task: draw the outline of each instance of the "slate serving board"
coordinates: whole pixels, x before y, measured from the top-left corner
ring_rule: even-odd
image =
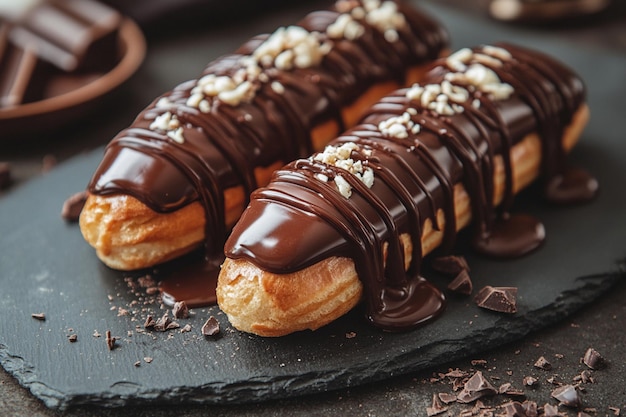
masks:
[[[626,58],[603,51],[586,50],[548,39],[528,36],[524,32],[468,21],[463,16],[429,3],[425,7],[451,29],[455,48],[496,40],[514,41],[552,53],[572,66],[587,80],[593,118],[571,160],[595,173],[601,184],[601,194],[593,204],[566,208],[546,206],[533,187],[518,199],[517,209],[535,214],[544,221],[549,239],[540,250],[525,258],[504,262],[474,257],[461,241],[457,252],[468,256],[475,288],[490,285],[518,286],[518,313],[511,317],[478,309],[468,297],[451,297],[445,316],[425,327],[408,333],[386,334],[366,326],[358,309],[318,332],[305,332],[278,339],[265,339],[233,331],[217,307],[194,310],[192,318],[179,320],[180,325],[191,324],[192,332],[143,333],[141,329],[146,313],[163,314],[156,303],[142,304],[145,298],[130,291],[123,274],[104,267],[81,237],[77,226],[64,223],[58,214],[65,198],[82,188],[101,158],[101,150],[77,157],[44,176],[12,191],[0,201],[0,364],[49,407],[61,409],[80,404],[93,404],[107,407],[151,403],[243,403],[308,394],[352,386],[430,367],[463,357],[478,356],[482,351],[511,341],[563,318],[603,293],[622,276],[622,262],[626,254],[626,198],[622,186],[626,181],[626,146],[622,127]],[[218,338],[204,338],[199,329],[211,314],[219,320],[222,330]],[[113,351],[108,350],[104,338],[106,329],[119,338]],[[31,313],[45,312],[46,321],[31,319]],[[438,285],[445,286],[446,280],[432,275]],[[78,335],[75,344],[68,341],[70,334]],[[130,312],[119,316],[120,307]]]

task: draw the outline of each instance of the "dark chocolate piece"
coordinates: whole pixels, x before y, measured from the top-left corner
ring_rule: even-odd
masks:
[[[77,341],[77,334],[72,334],[68,336],[68,338],[69,342],[73,343]]]
[[[112,336],[110,330],[107,330],[105,333],[105,341],[109,351],[112,351],[116,346],[116,344],[117,338]]]
[[[551,363],[543,356],[542,356],[538,358],[538,360],[534,363],[534,367],[544,370],[550,370],[552,367]]]
[[[188,318],[189,316],[189,310],[185,301],[181,301],[175,303],[172,309],[172,313],[174,317],[178,319],[183,318]]]
[[[526,386],[534,386],[538,384],[538,379],[534,377],[530,376],[525,376],[523,379],[523,384]]]
[[[580,398],[577,389],[572,385],[565,385],[555,389],[551,392],[551,396],[560,402],[560,404],[569,407],[579,407],[581,404]]]
[[[521,403],[514,401],[512,401],[501,405],[504,410],[504,416],[509,417],[528,417],[525,409]]]
[[[11,185],[13,181],[12,178],[11,165],[7,162],[0,162],[0,190],[3,190],[7,188]]]
[[[61,217],[65,220],[71,222],[77,222],[79,218],[87,198],[87,191],[81,191],[76,193],[71,196],[64,202],[61,213]]]
[[[457,397],[457,401],[461,403],[469,403],[486,396],[493,396],[499,392],[495,389],[487,379],[485,379],[481,371],[477,371],[464,385],[463,389]]]
[[[543,408],[543,416],[546,417],[561,417],[562,415],[559,411],[557,406],[550,404],[546,403]]]
[[[154,328],[155,324],[156,326],[156,321],[155,321],[153,316],[152,315],[148,315],[145,320],[144,323],[144,328],[149,329]]]
[[[433,394],[432,403],[430,407],[427,407],[427,416],[430,417],[438,415],[443,413],[448,410],[449,407],[444,406],[441,401],[437,394]]]
[[[466,270],[462,270],[462,271],[458,273],[454,280],[449,283],[447,287],[450,291],[460,294],[467,295],[471,295],[473,288],[473,284],[469,275]]]
[[[527,417],[537,417],[538,415],[538,409],[537,404],[535,401],[525,400],[523,404]]]
[[[36,50],[33,45],[25,45],[22,47],[18,47],[12,44],[9,40],[9,34],[12,27],[0,19],[0,108],[8,108],[20,105],[27,100],[27,98],[36,83],[30,83],[34,78],[34,74],[38,66],[38,59],[36,54]]]
[[[445,404],[449,404],[455,402],[457,398],[457,396],[453,394],[443,392],[445,393],[439,393],[437,394],[441,402],[442,402]]]
[[[490,310],[504,313],[513,314],[517,312],[516,300],[517,288],[513,287],[500,287],[484,286],[475,297],[475,302],[479,307]]]
[[[455,256],[451,255],[449,256],[442,256],[434,258],[431,263],[432,268],[436,271],[444,274],[454,276],[458,276],[462,271],[469,272],[470,270],[469,266],[463,256]]]
[[[205,336],[215,336],[219,334],[220,330],[219,322],[217,320],[214,316],[210,316],[204,324],[201,329],[202,334]]]
[[[603,357],[595,349],[591,347],[587,349],[583,358],[583,363],[591,369],[596,370],[601,368],[605,365],[605,361]]]
[[[41,321],[45,321],[46,319],[46,317],[44,313],[34,313],[30,316],[36,319]]]

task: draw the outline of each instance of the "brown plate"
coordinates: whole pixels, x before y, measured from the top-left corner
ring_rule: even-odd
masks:
[[[84,116],[96,107],[99,102],[130,78],[137,70],[143,61],[146,51],[146,44],[144,36],[139,27],[131,19],[124,19],[120,28],[120,48],[122,57],[117,65],[111,70],[105,74],[87,77],[77,81],[76,86],[71,90],[37,101],[5,109],[0,109],[0,140],[9,139],[51,130]]]

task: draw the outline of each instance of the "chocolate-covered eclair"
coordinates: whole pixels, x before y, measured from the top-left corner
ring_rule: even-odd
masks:
[[[541,53],[508,44],[461,50],[435,64],[420,84],[396,91],[373,106],[360,124],[333,140],[324,151],[293,162],[276,172],[268,186],[253,192],[250,203],[225,244],[226,259],[219,277],[217,291],[218,303],[236,328],[265,336],[278,336],[304,329],[315,329],[339,317],[363,299],[368,321],[384,330],[407,330],[438,316],[445,307],[444,295],[419,274],[423,257],[439,246],[444,253],[453,247],[457,232],[473,220],[475,249],[489,255],[508,258],[525,254],[537,248],[545,238],[542,224],[531,216],[509,213],[514,195],[543,172],[549,197],[560,201],[565,194],[575,201],[592,197],[596,182],[579,172],[571,177],[564,161],[566,151],[573,146],[588,118],[584,84],[569,68]]]
[[[290,161],[321,149],[343,129],[356,123],[364,109],[386,93],[419,78],[423,65],[443,54],[447,44],[447,35],[440,25],[402,2],[371,0],[338,0],[330,10],[312,12],[296,25],[282,28],[269,35],[261,35],[249,40],[234,53],[220,58],[209,64],[198,79],[185,82],[155,100],[136,119],[131,126],[118,134],[111,142],[88,187],[90,195],[80,218],[82,233],[104,263],[116,269],[138,269],[167,261],[204,244],[209,255],[221,257],[226,234],[244,209],[251,191],[268,182],[271,172]]]

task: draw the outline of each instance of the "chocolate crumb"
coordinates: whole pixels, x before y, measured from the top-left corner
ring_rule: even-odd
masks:
[[[457,396],[453,394],[449,393],[438,393],[438,396],[441,401],[446,404],[448,404],[456,401],[457,400]]]
[[[111,352],[116,346],[116,338],[111,336],[111,331],[109,330],[108,329],[105,333],[105,340],[108,348]]]
[[[462,270],[447,286],[448,290],[459,294],[466,295],[471,295],[473,288],[473,284],[469,275],[466,270]]]
[[[427,416],[430,417],[441,414],[442,413],[448,410],[448,407],[444,406],[441,402],[439,398],[436,394],[433,394],[432,403],[431,407],[427,407]]]
[[[69,222],[76,222],[79,220],[80,214],[85,204],[88,195],[87,191],[83,190],[74,194],[64,201],[61,213],[61,217],[65,220]]]
[[[561,417],[561,415],[559,412],[558,407],[550,404],[546,403],[543,408],[543,416],[546,417]]]
[[[542,356],[534,363],[534,367],[545,370],[550,370],[552,366],[551,365],[544,356]]]
[[[560,404],[569,407],[576,407],[580,406],[580,400],[578,392],[574,386],[570,385],[564,385],[559,387],[552,391],[551,396],[560,402]]]
[[[0,190],[3,190],[9,187],[12,183],[11,165],[9,163],[5,162],[0,162]]]
[[[141,361],[137,361],[132,364],[136,367],[139,367],[141,365]]]
[[[502,407],[504,410],[504,417],[527,417],[526,411],[521,403],[513,401],[503,404]]]
[[[464,387],[457,397],[457,401],[461,403],[469,403],[483,397],[497,394],[498,392],[484,377],[481,371],[477,371],[464,385]]]
[[[186,324],[185,326],[180,329],[180,333],[185,333],[190,332],[192,328],[190,324]]]
[[[513,314],[517,312],[516,300],[517,288],[513,287],[500,287],[484,286],[475,297],[475,302],[479,307],[503,313]]]
[[[68,336],[68,338],[69,342],[73,343],[77,341],[77,334],[72,334]]]
[[[355,338],[358,335],[354,332],[347,332],[345,335],[346,338],[349,339]]]
[[[143,360],[147,363],[151,363],[153,360],[153,358],[151,357],[144,357]]]
[[[434,270],[443,274],[452,276],[456,276],[464,271],[469,273],[470,269],[467,262],[463,256],[441,256],[443,257],[438,257],[432,260],[431,265]]]
[[[45,321],[46,319],[45,313],[34,313],[30,316],[36,319],[41,321]]]
[[[596,370],[602,368],[605,364],[604,358],[593,348],[589,347],[587,350],[583,358],[583,363],[591,369]]]
[[[472,360],[471,363],[472,366],[477,366],[486,367],[487,363],[487,361],[483,359],[475,359],[477,360]]]
[[[175,318],[179,319],[184,318],[188,318],[189,316],[189,310],[187,305],[184,301],[180,301],[175,303],[172,309],[172,313]]]
[[[538,384],[538,379],[535,378],[531,376],[527,376],[523,378],[523,384],[526,386],[534,386]]]
[[[218,334],[219,334],[220,330],[219,322],[217,320],[214,316],[210,316],[209,318],[202,327],[201,331],[204,336],[214,336]]]

